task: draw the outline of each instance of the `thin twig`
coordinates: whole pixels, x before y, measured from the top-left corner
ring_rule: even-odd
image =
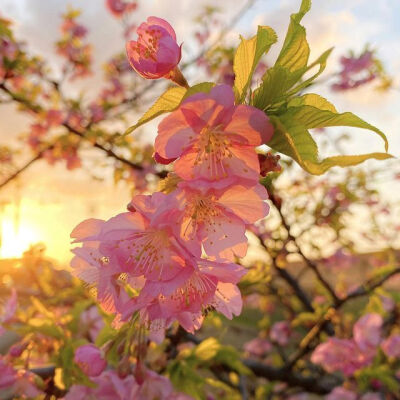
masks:
[[[281,207],[279,203],[273,193],[272,193],[270,197],[271,202],[273,203],[279,214],[283,225],[287,231],[288,239],[294,242],[295,246],[296,244],[298,254],[301,255],[307,265],[314,273],[319,281],[322,285],[329,293],[334,303],[336,304],[340,301],[334,290],[322,275],[319,270],[316,264],[305,255],[302,250],[298,242],[297,238],[292,235],[290,231],[290,227],[285,217],[282,212]]]
[[[42,158],[43,155],[45,151],[53,149],[53,145],[50,145],[38,153],[31,159],[21,167],[18,169],[4,181],[0,183],[0,189],[7,185],[8,183],[12,181],[16,178],[23,172],[30,167],[33,163]]]
[[[302,357],[315,348],[315,347],[312,343],[313,339],[316,338],[330,320],[335,313],[337,311],[347,302],[355,298],[367,295],[375,289],[383,285],[386,281],[400,272],[400,268],[396,268],[385,276],[375,282],[370,280],[363,284],[343,298],[339,299],[337,303],[332,305],[321,319],[302,340],[300,343],[299,350],[293,356],[286,367],[291,369]]]

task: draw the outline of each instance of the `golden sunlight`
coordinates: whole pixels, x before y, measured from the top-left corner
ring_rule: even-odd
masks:
[[[26,250],[32,245],[40,241],[40,235],[34,227],[24,224],[17,226],[16,225],[12,218],[7,217],[1,221],[0,232],[0,258],[14,258],[21,257]]]

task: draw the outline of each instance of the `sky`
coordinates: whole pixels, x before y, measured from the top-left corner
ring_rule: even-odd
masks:
[[[109,218],[117,212],[124,211],[131,195],[127,187],[113,185],[111,174],[105,171],[104,181],[92,181],[89,170],[66,171],[62,164],[50,169],[42,160],[28,170],[17,182],[0,193],[0,221],[8,239],[7,252],[0,247],[0,257],[16,255],[33,241],[44,241],[47,245],[49,255],[65,263],[69,258],[69,234],[73,227],[82,220],[90,217]],[[314,0],[312,11],[303,19],[311,49],[311,58],[315,58],[328,48],[335,46],[326,74],[334,71],[340,56],[350,50],[361,51],[367,43],[377,50],[377,54],[394,80],[396,88],[384,94],[378,93],[370,86],[348,93],[334,93],[324,86],[318,87],[318,92],[334,103],[339,111],[352,111],[386,133],[390,144],[390,153],[400,157],[400,112],[400,47],[399,0]],[[103,0],[0,0],[0,14],[15,21],[15,33],[18,38],[27,42],[32,53],[40,54],[49,61],[55,72],[60,66],[60,61],[54,51],[54,43],[57,39],[61,13],[65,11],[68,5],[82,9],[81,21],[89,28],[89,40],[94,46],[95,70],[100,71],[102,63],[124,47],[120,25],[105,9]],[[166,19],[174,26],[179,41],[183,42],[183,62],[193,57],[196,53],[191,37],[195,27],[192,21],[204,4],[211,4],[221,8],[223,19],[227,24],[246,2],[242,0],[216,0],[207,2],[195,0],[142,0],[134,19],[139,22],[152,14]],[[227,34],[226,40],[230,43],[238,43],[238,35],[252,36],[259,25],[269,25],[276,30],[281,40],[287,28],[290,14],[298,8],[301,0],[256,0],[254,5]],[[14,143],[21,132],[27,129],[30,122],[29,118],[19,115],[11,105],[0,105],[0,143]],[[354,140],[348,144],[348,154],[383,150],[382,141],[375,135],[366,131],[354,130]],[[101,81],[100,72],[80,85],[69,85],[67,89],[72,96],[82,90],[87,97],[94,96]],[[381,182],[382,190],[391,196],[400,196],[400,187],[389,180]],[[281,45],[281,41],[271,50],[268,60],[273,61]],[[193,68],[189,77],[192,84],[200,78]],[[149,137],[154,134],[155,124],[149,126]],[[13,224],[16,220],[20,221],[18,228]],[[372,160],[368,165],[375,165]]]

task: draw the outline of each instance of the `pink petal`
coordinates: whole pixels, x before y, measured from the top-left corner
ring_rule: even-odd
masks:
[[[353,333],[354,339],[357,344],[361,350],[365,351],[372,347],[377,347],[381,340],[381,330],[383,323],[383,318],[379,314],[375,313],[369,313],[361,317],[356,323],[353,328]]]
[[[141,230],[145,230],[147,225],[147,221],[142,215],[138,213],[127,212],[125,213],[121,213],[105,222],[98,236],[98,240],[117,240],[125,238],[127,234],[133,231]]]
[[[147,18],[147,22],[149,25],[153,25],[160,26],[166,30],[175,41],[176,39],[176,35],[174,30],[170,24],[165,20],[154,16],[151,16]]]
[[[206,260],[207,259],[200,259],[196,261],[201,272],[208,275],[218,278],[219,281],[229,283],[238,283],[243,276],[247,273],[246,269],[240,265],[232,263],[224,263]]]
[[[273,126],[264,112],[253,107],[244,105],[236,106],[230,122],[224,128],[224,132],[240,135],[245,142],[246,143],[253,146],[257,146],[263,143],[267,143],[272,137],[274,130]]]
[[[200,229],[199,235],[203,243],[204,249],[206,253],[209,257],[214,257],[218,259],[234,260],[235,256],[240,257],[240,258],[245,256],[247,251],[247,238],[245,234],[245,227],[242,221],[233,215],[228,218],[225,216],[215,217],[212,225],[206,225]]]
[[[230,283],[226,283],[220,282],[217,287],[214,300],[214,304],[215,308],[229,319],[233,319],[233,315],[239,316],[241,312],[242,308],[242,299],[240,291],[236,285]]]
[[[81,239],[93,236],[98,234],[100,231],[105,221],[104,220],[96,219],[89,219],[82,222],[76,226],[70,234],[71,238],[75,238],[78,242]]]
[[[161,122],[158,127],[158,135],[155,140],[155,152],[165,159],[175,159],[181,155],[183,151],[197,135],[197,134],[188,123],[185,116],[180,108],[172,113]]]
[[[262,185],[258,184],[255,187],[249,188],[245,186],[239,185],[232,186],[226,190],[220,198],[219,201],[221,203],[234,214],[243,220],[247,224],[252,224],[268,215],[269,207],[265,201],[268,197],[267,190]]]
[[[234,106],[235,98],[232,88],[228,85],[223,84],[221,85],[217,85],[212,88],[209,94],[212,98],[216,100],[216,102],[228,108]]]

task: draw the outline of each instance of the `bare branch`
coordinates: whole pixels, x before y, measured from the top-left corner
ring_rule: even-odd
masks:
[[[332,298],[334,303],[336,304],[340,301],[334,290],[321,274],[316,264],[305,255],[302,250],[298,242],[297,238],[293,236],[290,232],[290,227],[285,217],[282,212],[281,207],[279,203],[273,193],[272,193],[270,197],[271,202],[273,203],[279,214],[283,225],[287,231],[288,239],[294,242],[297,248],[298,254],[300,254],[309,268],[314,272],[316,276],[319,281],[328,292]]]

